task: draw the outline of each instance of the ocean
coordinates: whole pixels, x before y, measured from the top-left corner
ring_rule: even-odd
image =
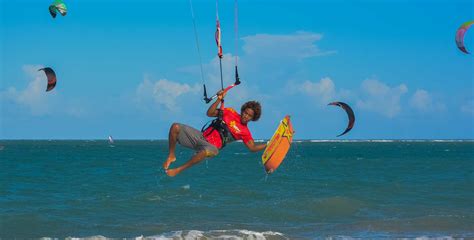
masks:
[[[37,140],[0,140],[0,239],[44,238],[93,239],[117,238],[150,239],[309,239],[405,238],[432,239],[474,238],[474,141],[295,141],[283,164],[272,175],[266,175],[261,162],[261,153],[250,153],[241,142],[229,144],[219,155],[192,167],[173,178],[167,177],[161,167],[168,154],[168,142],[163,140],[116,140],[112,146],[105,140]],[[194,152],[178,146],[177,159],[170,167],[175,167],[187,161]]]

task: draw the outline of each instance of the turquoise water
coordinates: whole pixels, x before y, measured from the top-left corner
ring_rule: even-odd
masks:
[[[249,153],[241,143],[230,144],[216,157],[193,167],[174,178],[167,177],[160,167],[167,154],[167,141],[116,141],[113,146],[102,141],[0,141],[0,238],[84,237],[131,238],[140,236],[159,239],[200,238],[206,237],[232,239],[283,239],[348,238],[457,237],[474,238],[474,141],[442,142],[295,142],[287,158],[274,174],[266,176],[260,161],[261,153]],[[178,159],[172,166],[182,163],[191,156],[192,151],[177,147]]]

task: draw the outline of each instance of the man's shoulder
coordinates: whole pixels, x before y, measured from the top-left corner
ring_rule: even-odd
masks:
[[[232,107],[228,107],[224,109],[229,112],[239,114],[234,110],[236,109],[230,108]]]

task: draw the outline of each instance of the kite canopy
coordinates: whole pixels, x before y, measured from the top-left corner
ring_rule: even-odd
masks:
[[[49,11],[52,17],[55,18],[58,12],[63,16],[65,16],[67,13],[67,8],[63,1],[61,0],[55,0],[49,7]]]
[[[467,54],[469,54],[469,53],[465,47],[464,44],[464,36],[465,34],[472,24],[474,24],[474,21],[468,21],[461,25],[456,32],[455,40],[458,48],[463,52]]]
[[[341,102],[332,102],[327,105],[331,105],[338,106],[344,109],[346,112],[348,116],[349,120],[348,125],[344,132],[336,136],[338,137],[343,135],[350,131],[353,128],[355,120],[355,116],[353,111],[350,106],[345,103]]]
[[[45,73],[47,77],[48,82],[46,92],[51,91],[56,85],[56,75],[53,69],[46,67],[47,68],[42,68],[37,71],[39,71],[43,70]]]

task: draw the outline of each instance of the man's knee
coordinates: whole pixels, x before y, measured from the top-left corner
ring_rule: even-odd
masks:
[[[206,157],[213,157],[217,155],[218,154],[218,150],[204,150],[206,155]]]
[[[174,132],[178,133],[180,129],[180,124],[178,123],[174,123],[170,126],[172,127],[170,128],[172,132]]]

